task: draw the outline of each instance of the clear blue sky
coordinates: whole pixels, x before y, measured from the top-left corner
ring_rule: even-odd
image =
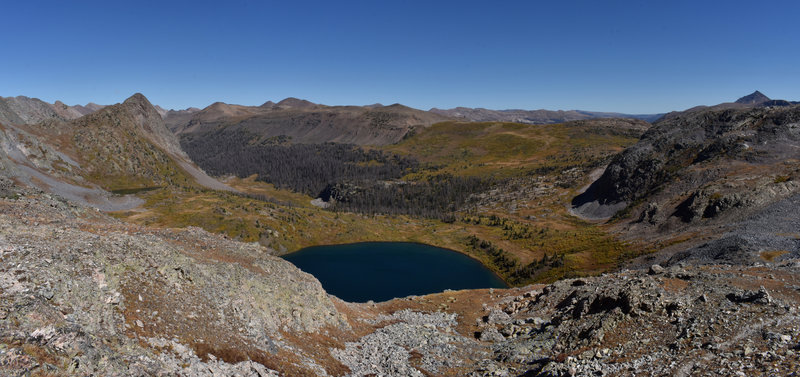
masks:
[[[643,113],[661,112],[729,101],[758,89],[770,97],[800,100],[800,2],[796,1],[433,1],[280,1],[173,2],[165,1],[4,1],[0,45],[0,96],[26,95],[71,104],[93,102],[104,104],[120,102],[136,91],[144,94],[154,103],[167,108],[204,107],[216,101],[253,105],[292,96],[326,104],[402,103],[417,108],[468,106],[492,108],[573,109]]]

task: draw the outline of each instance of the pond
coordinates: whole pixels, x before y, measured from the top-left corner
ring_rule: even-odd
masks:
[[[506,288],[506,284],[497,276],[477,261],[467,256],[454,251],[423,244],[398,242],[369,242],[339,245],[310,247],[282,256],[302,270],[315,276],[327,292],[349,302],[384,301],[392,298],[441,292],[447,289]]]

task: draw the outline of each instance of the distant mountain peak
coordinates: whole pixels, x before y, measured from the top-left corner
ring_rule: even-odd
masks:
[[[759,104],[772,100],[766,96],[762,93],[757,90],[752,93],[746,96],[742,97],[735,101],[735,103],[751,105],[754,104]]]
[[[277,106],[281,107],[300,108],[307,108],[314,107],[317,105],[312,102],[306,100],[300,99],[293,97],[289,97],[277,103]]]

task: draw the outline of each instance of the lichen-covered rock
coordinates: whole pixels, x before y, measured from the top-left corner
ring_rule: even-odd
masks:
[[[0,199],[0,309],[0,342],[5,345],[0,356],[0,375],[18,375],[35,369],[47,371],[50,367],[68,374],[143,375],[171,374],[196,375],[271,375],[264,366],[241,360],[264,358],[288,347],[282,332],[313,333],[324,327],[347,329],[347,324],[317,280],[258,245],[233,242],[195,228],[177,231],[147,229],[121,223],[89,210],[29,192],[18,200]],[[163,347],[142,347],[147,339],[167,339]]]

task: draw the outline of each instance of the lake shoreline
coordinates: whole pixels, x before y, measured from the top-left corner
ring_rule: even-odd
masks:
[[[462,252],[427,244],[415,242],[398,242],[380,241],[314,246],[281,256],[304,271],[316,277],[328,292],[346,301],[354,302],[383,301],[401,297],[424,295],[452,290],[490,288],[505,289],[510,287],[501,277],[478,260]]]
[[[438,248],[454,252],[468,257],[471,259],[476,261],[493,274],[507,286],[504,288],[511,288],[516,287],[511,284],[502,276],[493,270],[491,266],[486,264],[481,260],[468,252],[441,246],[414,241],[401,240],[399,241],[364,241],[348,242],[317,245],[306,246],[296,250],[278,255],[276,256],[286,259],[283,257],[311,248],[347,245],[373,243],[405,243],[425,246]]]

